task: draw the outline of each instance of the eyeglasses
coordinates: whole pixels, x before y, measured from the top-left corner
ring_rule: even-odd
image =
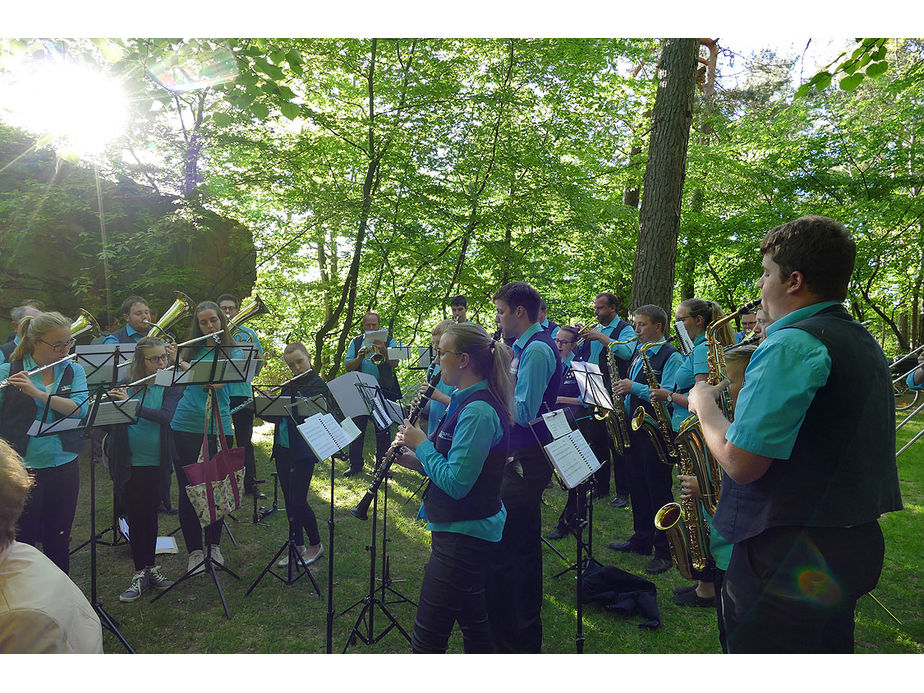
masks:
[[[144,360],[152,363],[157,362],[165,362],[169,361],[169,356],[165,353],[157,356],[145,357]]]
[[[457,355],[455,356],[460,356],[463,352],[456,352],[452,351],[436,349],[435,352],[437,358],[441,358],[443,355],[451,353]]]
[[[59,351],[63,349],[69,349],[76,343],[76,339],[72,338],[64,342],[60,342],[52,344],[47,342],[44,340],[39,338],[37,341],[41,342],[54,350]]]
[[[575,342],[575,340],[563,340],[555,338],[554,341],[557,345],[562,345],[571,344]]]

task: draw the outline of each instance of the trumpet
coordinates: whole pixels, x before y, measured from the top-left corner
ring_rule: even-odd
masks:
[[[77,354],[71,354],[44,366],[41,366],[26,372],[26,375],[30,377],[35,374],[42,372],[57,365],[76,358]],[[0,381],[0,391],[10,385],[8,378]]]
[[[167,331],[167,329],[183,318],[190,315],[194,306],[192,299],[182,292],[176,291],[174,303],[170,306],[156,323],[152,323],[146,320],[144,321],[149,327],[148,335],[153,337],[158,336],[152,332],[157,331],[167,341],[176,341]]]
[[[89,312],[81,308],[79,317],[71,324],[70,328],[71,334],[71,338],[75,339],[89,330],[94,338],[100,335],[100,329],[98,323]]]

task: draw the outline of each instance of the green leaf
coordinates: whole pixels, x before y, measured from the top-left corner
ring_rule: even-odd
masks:
[[[886,72],[889,66],[889,62],[883,60],[872,64],[866,69],[866,75],[871,78],[874,78],[879,76]]]
[[[839,85],[842,90],[849,92],[851,92],[855,90],[863,80],[865,75],[862,73],[856,73],[840,80]]]
[[[267,118],[269,114],[269,109],[264,105],[260,103],[253,103],[250,107],[250,112],[258,118],[263,119]]]
[[[303,63],[303,60],[298,50],[294,49],[290,49],[286,55],[286,60],[292,68]]]
[[[300,107],[296,104],[289,102],[283,102],[279,105],[281,113],[290,120],[293,120],[299,116],[300,112]]]
[[[232,121],[231,117],[227,113],[217,112],[212,115],[212,118],[215,124],[221,127],[226,127],[231,125]]]
[[[826,71],[819,73],[812,79],[810,83],[814,83],[818,91],[822,91],[830,86],[833,76],[830,72]]]

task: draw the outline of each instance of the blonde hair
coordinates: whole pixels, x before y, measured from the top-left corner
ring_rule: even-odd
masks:
[[[513,421],[512,405],[514,385],[510,375],[510,355],[502,344],[491,338],[481,326],[471,323],[452,323],[443,334],[448,337],[454,350],[460,353],[468,353],[477,373],[487,381],[489,390],[494,396],[507,414],[509,421]]]
[[[726,315],[719,304],[694,297],[681,302],[680,306],[686,308],[692,318],[702,317],[704,330],[711,324]],[[718,330],[717,335],[719,342],[724,345],[730,345],[734,343],[734,336],[729,323],[727,323]]]
[[[441,321],[434,326],[431,331],[432,337],[439,338],[446,332],[448,328],[454,325],[459,324],[454,320],[450,319],[446,319]]]
[[[34,351],[34,342],[42,338],[47,332],[64,327],[70,328],[71,320],[58,312],[51,311],[40,313],[34,316],[25,316],[20,320],[17,331],[21,341],[10,356],[10,361],[21,360],[24,356],[31,355]]]
[[[742,376],[747,367],[752,356],[758,345],[750,344],[737,346],[726,351],[724,355],[726,366],[739,369]]]
[[[292,353],[297,351],[301,351],[307,357],[310,359],[310,355],[305,345],[301,341],[297,341],[289,344],[284,348],[283,353],[284,356]]]
[[[33,484],[33,479],[23,465],[21,456],[4,440],[0,437],[0,550],[4,549],[15,540],[15,532],[16,524],[22,512],[29,490]]]

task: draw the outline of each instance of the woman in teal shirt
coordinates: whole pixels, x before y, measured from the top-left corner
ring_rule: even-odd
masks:
[[[158,523],[158,516],[160,467],[167,463],[172,470],[175,453],[172,431],[169,426],[182,393],[182,386],[166,387],[151,383],[144,386],[133,387],[131,393],[123,387],[112,391],[112,395],[120,399],[141,399],[144,392],[136,424],[116,426],[111,434],[113,441],[110,468],[118,494],[122,499],[129,530],[129,541],[135,569],[135,573],[129,586],[118,598],[124,602],[135,602],[148,588],[166,589],[173,584],[154,563]],[[156,338],[144,337],[135,346],[130,379],[134,382],[156,374],[158,369],[167,367],[169,359],[165,344]]]
[[[509,373],[510,360],[507,350],[477,325],[466,323],[450,326],[440,339],[438,355],[443,381],[456,388],[441,424],[428,439],[424,431],[405,420],[395,441],[415,452],[399,456],[398,463],[423,472],[431,479],[424,496],[424,510],[431,535],[431,556],[426,566],[412,636],[413,652],[445,653],[454,622],[460,623],[465,653],[493,652],[493,644],[488,623],[485,590],[485,569],[492,545],[501,539],[507,514],[500,497],[500,485],[508,450],[513,386]]]
[[[69,570],[69,541],[78,498],[79,484],[78,455],[86,443],[81,429],[37,437],[29,436],[28,431],[33,423],[43,420],[46,427],[63,418],[81,418],[87,414],[87,384],[84,369],[69,360],[31,375],[27,372],[60,361],[66,357],[75,340],[71,339],[70,320],[58,312],[46,312],[22,318],[17,331],[21,341],[11,355],[9,362],[0,365],[0,380],[8,379],[8,386],[0,390],[0,433],[23,458],[23,462],[35,482],[19,521],[18,540],[31,545],[41,542],[44,553],[66,574]]]
[[[170,424],[174,436],[177,453],[175,469],[180,490],[178,505],[181,529],[188,553],[188,570],[199,568],[196,572],[202,572],[203,550],[203,536],[199,521],[185,490],[188,483],[183,467],[196,463],[202,444],[205,427],[206,404],[210,396],[221,418],[221,424],[226,436],[225,446],[231,448],[232,421],[230,414],[230,397],[225,384],[186,385]],[[221,352],[220,358],[243,359],[243,353],[235,344],[228,329],[225,315],[214,302],[206,301],[196,307],[186,341],[209,335],[208,339],[185,348],[179,358],[192,364],[204,357],[213,361],[217,352]],[[224,565],[224,559],[220,551],[221,521],[205,527],[205,536],[211,548],[211,558]],[[218,432],[214,409],[209,423],[208,438],[209,454],[213,455],[217,452]]]

